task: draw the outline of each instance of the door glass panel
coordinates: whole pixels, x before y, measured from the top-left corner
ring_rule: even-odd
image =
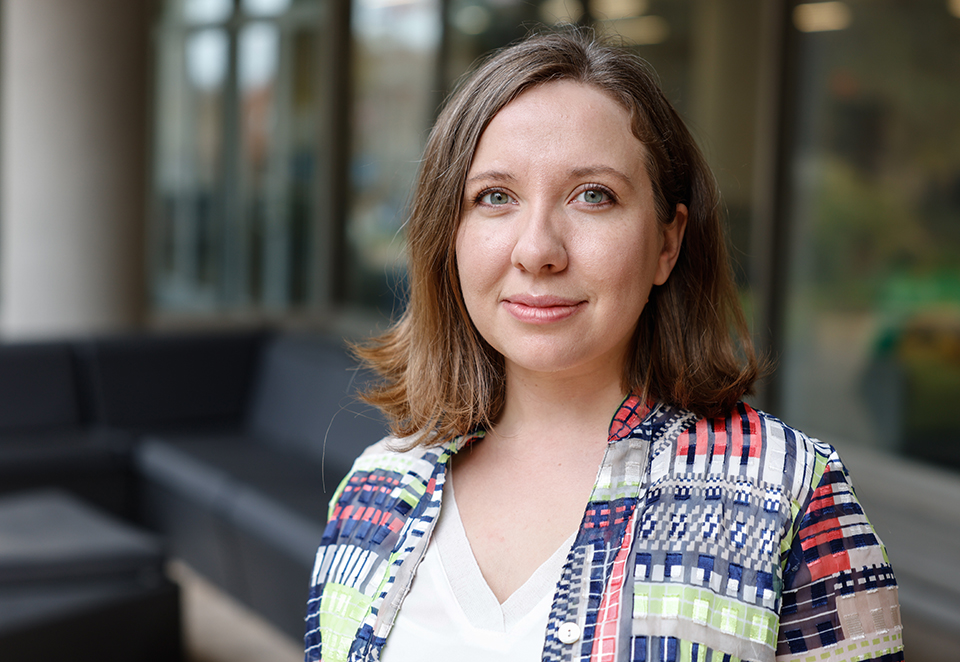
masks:
[[[791,283],[788,295],[787,346],[781,361],[784,417],[800,427],[832,440],[847,440],[960,466],[960,259],[960,47],[960,20],[943,0],[924,0],[905,4],[891,0],[848,1],[837,16],[817,16],[801,5],[792,15],[800,34],[795,162],[791,175]]]
[[[154,206],[152,254],[154,270],[153,293],[157,305],[177,305],[189,308],[211,304],[216,298],[219,264],[219,257],[215,248],[222,221],[218,192],[223,172],[222,153],[224,132],[223,117],[228,60],[228,37],[224,29],[205,28],[194,32],[169,34],[161,46],[158,62],[158,105],[154,159]]]
[[[315,0],[243,0],[239,17],[233,17],[233,0],[170,0],[159,25],[151,246],[151,283],[155,310],[175,312],[234,310],[281,312],[311,304],[317,292],[313,245],[321,219],[314,209],[315,174],[324,124],[320,119],[318,32],[321,26],[320,3]]]
[[[403,240],[401,229],[406,216],[409,195],[416,175],[419,157],[438,102],[438,52],[441,30],[438,0],[359,0],[354,3],[353,30],[355,41],[353,77],[352,152],[350,168],[353,191],[349,208],[346,232],[348,253],[347,296],[351,303],[374,308],[387,317],[396,310],[404,289]]]
[[[190,24],[217,23],[223,23],[230,17],[233,11],[233,0],[182,0],[178,2],[169,2],[168,6],[172,7],[177,6],[181,9],[183,19]]]

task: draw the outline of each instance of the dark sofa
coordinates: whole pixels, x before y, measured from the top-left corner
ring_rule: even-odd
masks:
[[[180,557],[292,636],[300,637],[312,559],[322,534],[328,500],[357,454],[386,433],[379,413],[355,399],[354,392],[370,377],[359,371],[341,343],[319,336],[253,332],[204,334],[146,334],[86,339],[74,342],[0,345],[0,396],[9,395],[0,408],[0,491],[50,485],[66,488],[102,508],[161,533],[172,555]]]
[[[0,344],[0,493],[10,493],[38,487],[63,487],[104,510],[127,519],[135,517],[135,486],[131,460],[132,438],[127,432],[91,425],[80,386],[75,345],[65,342]]]

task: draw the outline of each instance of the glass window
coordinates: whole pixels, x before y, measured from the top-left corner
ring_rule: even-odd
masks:
[[[156,311],[288,310],[308,303],[313,295],[314,267],[312,257],[318,219],[312,204],[321,132],[318,81],[320,12],[319,0],[169,0],[164,7],[158,42],[151,256],[153,302]]]
[[[348,214],[346,234],[348,255],[347,296],[349,302],[376,309],[384,316],[390,316],[397,308],[397,299],[403,297],[403,240],[401,230],[427,132],[434,118],[439,98],[438,62],[441,31],[439,0],[354,0],[352,14],[354,42],[352,137],[350,171],[353,189]]]
[[[253,17],[274,17],[282,15],[290,8],[291,0],[242,0],[241,5],[243,12],[247,15]]]
[[[214,249],[215,236],[220,230],[222,214],[218,200],[218,190],[223,177],[224,115],[225,89],[229,59],[229,38],[223,28],[204,28],[189,32],[168,34],[158,57],[158,85],[154,163],[154,200],[152,256],[154,273],[153,290],[155,302],[161,306],[168,304],[192,306],[210,305],[215,299],[219,256]]]
[[[185,0],[181,2],[167,2],[167,14],[173,16],[181,16],[188,24],[222,23],[228,20],[233,12],[233,0]]]
[[[792,17],[799,34],[795,142],[796,156],[790,176],[790,279],[785,353],[781,356],[783,415],[793,424],[826,438],[849,440],[960,466],[960,257],[960,43],[960,12],[955,1],[927,0],[905,3],[888,0],[851,1],[797,6]]]

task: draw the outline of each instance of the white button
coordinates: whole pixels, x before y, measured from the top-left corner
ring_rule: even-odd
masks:
[[[576,623],[570,622],[561,624],[558,630],[558,637],[561,642],[565,644],[573,644],[579,640],[581,632],[579,627]]]

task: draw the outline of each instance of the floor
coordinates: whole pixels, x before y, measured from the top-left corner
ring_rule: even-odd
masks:
[[[273,627],[244,606],[209,582],[180,561],[172,561],[168,568],[169,576],[181,585],[187,662],[301,662],[303,658],[302,642],[293,640]]]

